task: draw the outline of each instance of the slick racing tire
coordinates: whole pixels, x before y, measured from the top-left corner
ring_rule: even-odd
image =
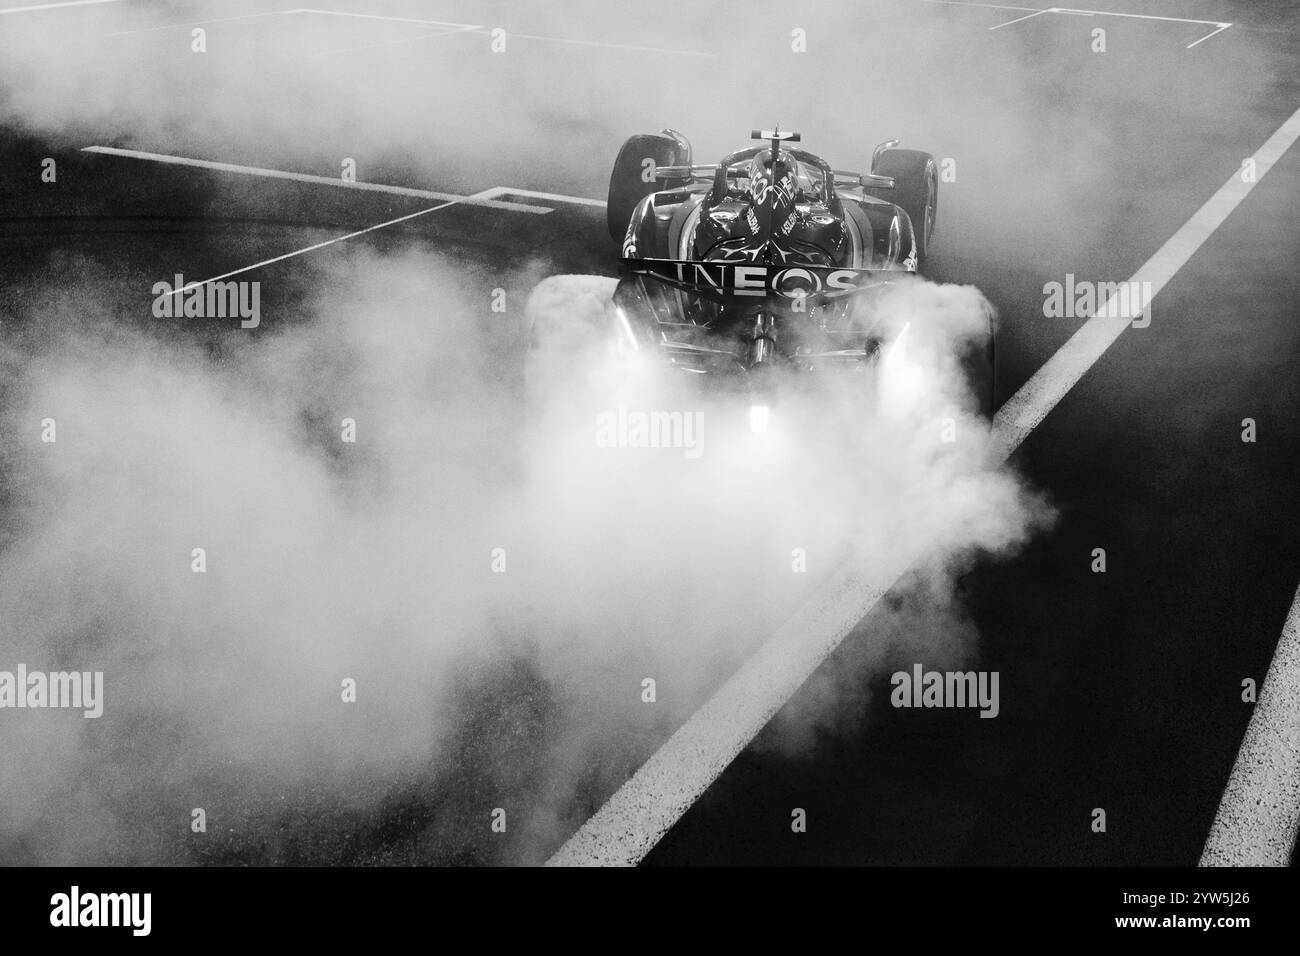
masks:
[[[902,207],[913,221],[919,264],[928,256],[937,220],[938,179],[937,166],[932,155],[922,151],[890,148],[881,153],[872,172],[878,175],[892,177],[895,181],[895,188],[867,187],[864,192]]]
[[[687,185],[690,179],[668,179],[656,176],[645,182],[649,167],[647,160],[652,161],[655,169],[668,166],[687,165],[691,163],[690,147],[684,141],[665,134],[640,134],[629,137],[619,152],[612,171],[607,200],[607,223],[610,236],[620,243],[623,239],[633,211],[642,198],[655,191]]]

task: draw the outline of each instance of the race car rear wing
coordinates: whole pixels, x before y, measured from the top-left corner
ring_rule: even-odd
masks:
[[[688,166],[660,166],[655,169],[656,178],[670,180],[689,180],[696,183],[711,182],[717,174],[722,164],[695,164]],[[832,170],[834,181],[836,186],[870,186],[888,188],[895,188],[895,178],[871,173],[860,173],[852,171]]]
[[[873,172],[865,173],[829,169],[820,159],[796,151],[797,154],[820,165],[833,176],[836,185],[895,188],[894,177],[882,176]],[[656,178],[700,182],[712,180],[720,168],[727,164],[726,160],[722,163],[660,166],[655,169]],[[774,159],[781,143],[801,143],[801,134],[793,131],[782,131],[778,128],[774,130],[751,130],[751,138],[769,141]],[[899,144],[899,140],[891,139],[877,145],[872,153],[871,169],[875,169],[879,157],[886,150]],[[727,160],[758,151],[757,147],[732,153]]]

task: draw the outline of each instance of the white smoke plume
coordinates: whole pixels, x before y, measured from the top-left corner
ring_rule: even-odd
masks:
[[[7,710],[0,724],[0,858],[22,862],[393,862],[536,861],[577,823],[574,810],[610,791],[807,596],[847,550],[932,545],[935,562],[915,613],[896,617],[898,637],[958,658],[974,646],[950,584],[972,554],[1014,550],[1047,514],[991,451],[954,357],[986,324],[990,307],[972,287],[911,283],[880,304],[890,324],[910,330],[887,383],[836,379],[811,390],[783,382],[766,442],[752,442],[733,398],[689,396],[618,363],[564,363],[524,376],[525,310],[494,318],[466,289],[456,250],[416,243],[382,256],[357,243],[297,260],[306,295],[292,319],[208,340],[128,317],[105,305],[103,265],[85,262],[83,280],[7,310],[3,318],[3,536],[0,540],[0,666],[105,671],[105,717]],[[282,17],[209,26],[207,61],[190,54],[187,30],[138,33],[159,20],[126,3],[95,10],[70,31],[8,17],[0,27],[0,122],[67,145],[98,142],[331,175],[342,156],[357,156],[363,178],[466,191],[506,182],[599,196],[621,137],[670,122],[691,131],[703,162],[771,113],[799,120],[860,169],[876,140],[895,132],[917,146],[944,126],[937,109],[882,105],[869,130],[840,105],[805,95],[831,67],[809,60],[784,81],[755,85],[753,71],[728,58],[679,61],[731,107],[648,80],[626,52],[590,50],[601,69],[561,69],[563,49],[521,39],[491,60],[482,34],[397,44],[379,61],[337,58],[332,49],[407,39],[393,24]],[[594,412],[666,401],[704,415],[703,455],[598,447]],[[599,4],[507,10],[519,33],[621,37],[646,46],[684,46],[683,33],[648,15],[632,23]],[[795,753],[820,721],[851,719],[856,691],[871,675],[852,674],[782,722],[782,744]],[[689,35],[702,51],[787,45],[788,28],[766,37],[757,24],[782,21],[775,7]],[[570,320],[596,308],[607,285],[549,281],[531,304]],[[903,92],[905,54],[889,47],[873,61],[873,81]],[[1029,140],[1020,118],[983,112],[1006,146]],[[254,7],[177,7],[175,22],[217,20]],[[548,265],[508,262],[509,286],[532,287]],[[489,843],[485,821],[496,806],[511,815],[510,839]],[[530,147],[559,126],[571,136],[562,156]],[[471,4],[422,15],[478,24]],[[213,196],[255,197],[256,184],[243,179]],[[205,840],[189,830],[196,807],[209,814]],[[40,421],[57,420],[58,442],[40,443]],[[342,679],[357,680],[358,703],[340,702]],[[357,421],[357,443],[340,442],[341,420]],[[208,571],[190,571],[194,547],[206,549]],[[792,573],[793,548],[807,553],[808,573]],[[645,677],[658,685],[654,707],[640,700]],[[414,17],[418,5],[392,4],[381,12]],[[962,440],[938,440],[947,416]]]
[[[316,790],[368,810],[412,775],[485,774],[502,786],[501,804],[546,784],[520,811],[548,836],[586,772],[634,760],[685,716],[787,615],[851,544],[889,550],[919,539],[938,541],[940,556],[1016,546],[1039,517],[1036,504],[989,454],[950,356],[988,313],[975,290],[913,282],[881,307],[915,331],[897,408],[873,405],[862,378],[782,399],[769,441],[754,444],[725,399],[694,400],[704,417],[703,454],[598,447],[594,417],[569,414],[574,407],[645,407],[654,376],[624,376],[614,364],[566,377],[562,403],[516,387],[523,332],[483,333],[484,305],[459,298],[456,279],[427,247],[387,258],[357,250],[320,260],[316,296],[305,304],[305,321],[211,354],[180,337],[134,331],[85,309],[85,290],[71,290],[6,342],[7,538],[0,556],[0,647],[5,661],[106,672],[106,712],[98,722],[32,711],[4,724],[3,833],[46,860],[149,859],[159,848],[130,831],[143,823],[121,807],[165,807],[182,835],[191,803],[247,826],[265,802]],[[460,766],[467,754],[447,749],[479,707],[521,706],[521,696],[545,712],[512,717],[475,745],[488,768]],[[546,280],[532,307],[597,308],[595,296],[555,294],[565,279]],[[939,442],[939,413],[955,415],[963,442]],[[639,700],[644,677],[656,679],[660,699],[652,709]],[[58,441],[41,444],[35,423],[56,419]],[[512,738],[536,749],[521,765],[509,760]],[[358,704],[340,703],[342,679],[358,681]],[[808,553],[809,574],[791,573],[792,548]],[[191,548],[206,548],[207,573],[191,572]],[[339,441],[341,421],[357,421],[356,445]],[[505,573],[491,570],[495,548],[504,549]],[[170,855],[185,852],[147,827]],[[496,674],[525,668],[495,690]]]

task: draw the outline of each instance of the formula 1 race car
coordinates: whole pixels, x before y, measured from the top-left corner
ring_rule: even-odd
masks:
[[[727,154],[715,165],[694,165],[690,143],[681,133],[667,128],[660,133],[633,136],[626,141],[615,160],[607,202],[608,231],[621,245],[622,276],[611,293],[608,330],[632,350],[656,355],[682,371],[760,379],[763,367],[805,370],[871,367],[903,332],[901,323],[882,321],[878,303],[924,264],[932,244],[937,216],[938,177],[935,159],[926,152],[896,148],[896,139],[876,147],[869,174],[833,170],[822,158],[797,147],[799,132],[753,130],[751,138],[765,142]],[[991,315],[977,342],[965,342],[963,359],[981,411],[991,414],[993,397],[993,345]]]

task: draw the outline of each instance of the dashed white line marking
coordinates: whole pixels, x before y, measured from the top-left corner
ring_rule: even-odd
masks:
[[[1287,866],[1300,826],[1300,588],[1293,601],[1200,860],[1200,866]]]
[[[338,177],[329,177],[141,151],[99,146],[87,146],[81,151],[149,161],[165,164],[195,167],[236,174],[294,181],[354,190],[384,193],[416,198],[450,201],[532,214],[545,214],[551,212],[550,207],[498,201],[481,193],[468,196],[368,182],[347,182]]]
[[[841,568],[547,861],[547,865],[636,865],[701,795],[909,567],[924,556],[925,547],[892,553],[884,565],[869,565],[861,555]],[[1008,457],[1131,323],[1105,316],[1107,303],[1100,303],[1095,313],[994,416],[994,432]],[[1256,180],[1244,183],[1238,170],[1129,280],[1150,282],[1153,298],[1300,136],[1299,109],[1255,152]]]

